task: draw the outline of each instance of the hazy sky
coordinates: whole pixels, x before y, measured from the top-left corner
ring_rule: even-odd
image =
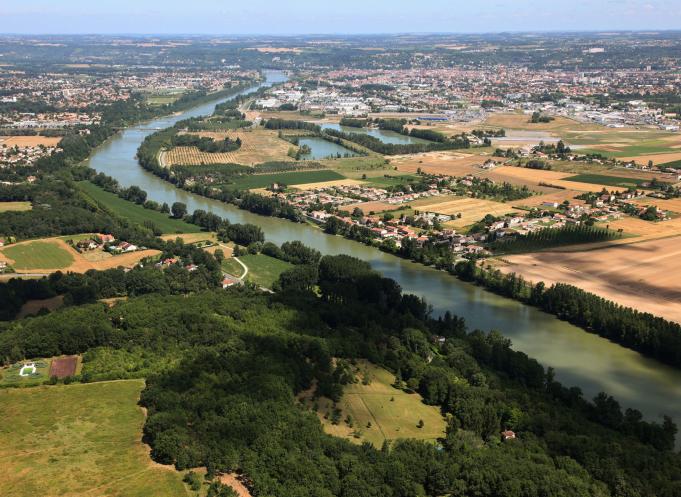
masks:
[[[109,33],[266,34],[434,32],[465,32],[672,29],[681,29],[681,0],[331,0],[0,0],[0,32],[13,33]]]

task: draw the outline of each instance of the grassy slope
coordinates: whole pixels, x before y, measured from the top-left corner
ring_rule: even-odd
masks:
[[[171,469],[154,465],[149,458],[146,447],[140,441],[144,415],[136,403],[144,384],[142,380],[1,390],[0,395],[0,459],[0,485],[3,497],[85,495],[139,497],[167,497],[188,495],[181,480],[181,474]]]
[[[364,361],[358,361],[358,382],[345,387],[343,396],[337,407],[342,411],[340,424],[334,426],[331,421],[332,402],[328,399],[322,398],[316,401],[319,408],[318,413],[326,431],[331,434],[347,438],[356,442],[369,441],[377,447],[381,446],[384,440],[392,440],[402,438],[433,440],[443,436],[446,423],[437,407],[424,405],[420,395],[407,393],[393,387],[394,376],[386,370]],[[367,372],[371,383],[365,386],[361,380]],[[345,421],[348,414],[352,417],[353,427],[348,426]],[[423,420],[425,425],[421,428],[417,427],[419,420]],[[315,402],[307,400],[306,405],[311,408]]]
[[[230,257],[231,258],[226,258],[222,261],[221,266],[223,271],[233,276],[239,277],[243,274],[244,270],[243,268],[237,261]]]
[[[261,254],[253,255],[244,255],[238,258],[250,269],[246,279],[255,283],[260,286],[267,288],[271,288],[273,283],[277,280],[280,274],[284,271],[293,267],[290,263]]]
[[[39,241],[17,245],[10,245],[3,250],[3,254],[14,261],[13,266],[17,269],[54,269],[65,268],[71,265],[74,261],[73,256],[55,243]]]
[[[192,233],[201,231],[199,227],[180,220],[172,219],[168,215],[152,210],[146,209],[141,206],[123,199],[114,194],[107,192],[93,184],[89,182],[79,182],[79,187],[92,198],[99,203],[116,214],[129,220],[135,223],[143,225],[145,221],[150,221],[164,233]]]

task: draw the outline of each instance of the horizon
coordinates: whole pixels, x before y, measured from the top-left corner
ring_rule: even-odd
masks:
[[[284,5],[271,0],[252,0],[246,4],[225,5],[215,0],[197,0],[190,6],[177,0],[162,1],[106,0],[93,4],[84,0],[71,0],[57,4],[44,0],[7,0],[0,8],[0,15],[11,30],[2,35],[96,35],[273,36],[332,35],[451,34],[618,32],[673,31],[681,29],[681,0],[611,0],[583,1],[557,0],[548,5],[538,0],[496,0],[491,4],[477,5],[462,1],[431,0],[417,5],[406,0],[363,2],[359,0],[348,0],[341,5],[318,4],[312,0],[292,0]]]

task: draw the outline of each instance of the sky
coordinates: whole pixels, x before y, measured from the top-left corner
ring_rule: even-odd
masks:
[[[302,34],[422,33],[473,33],[520,31],[576,31],[681,29],[681,0],[350,0],[0,0],[0,32],[36,34],[222,34],[274,34],[279,35]]]

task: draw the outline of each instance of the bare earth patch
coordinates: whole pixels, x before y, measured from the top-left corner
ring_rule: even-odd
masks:
[[[8,147],[20,146],[18,147],[35,147],[41,145],[49,147],[55,147],[61,141],[61,137],[48,137],[36,135],[37,136],[0,136],[0,145],[5,145]]]

